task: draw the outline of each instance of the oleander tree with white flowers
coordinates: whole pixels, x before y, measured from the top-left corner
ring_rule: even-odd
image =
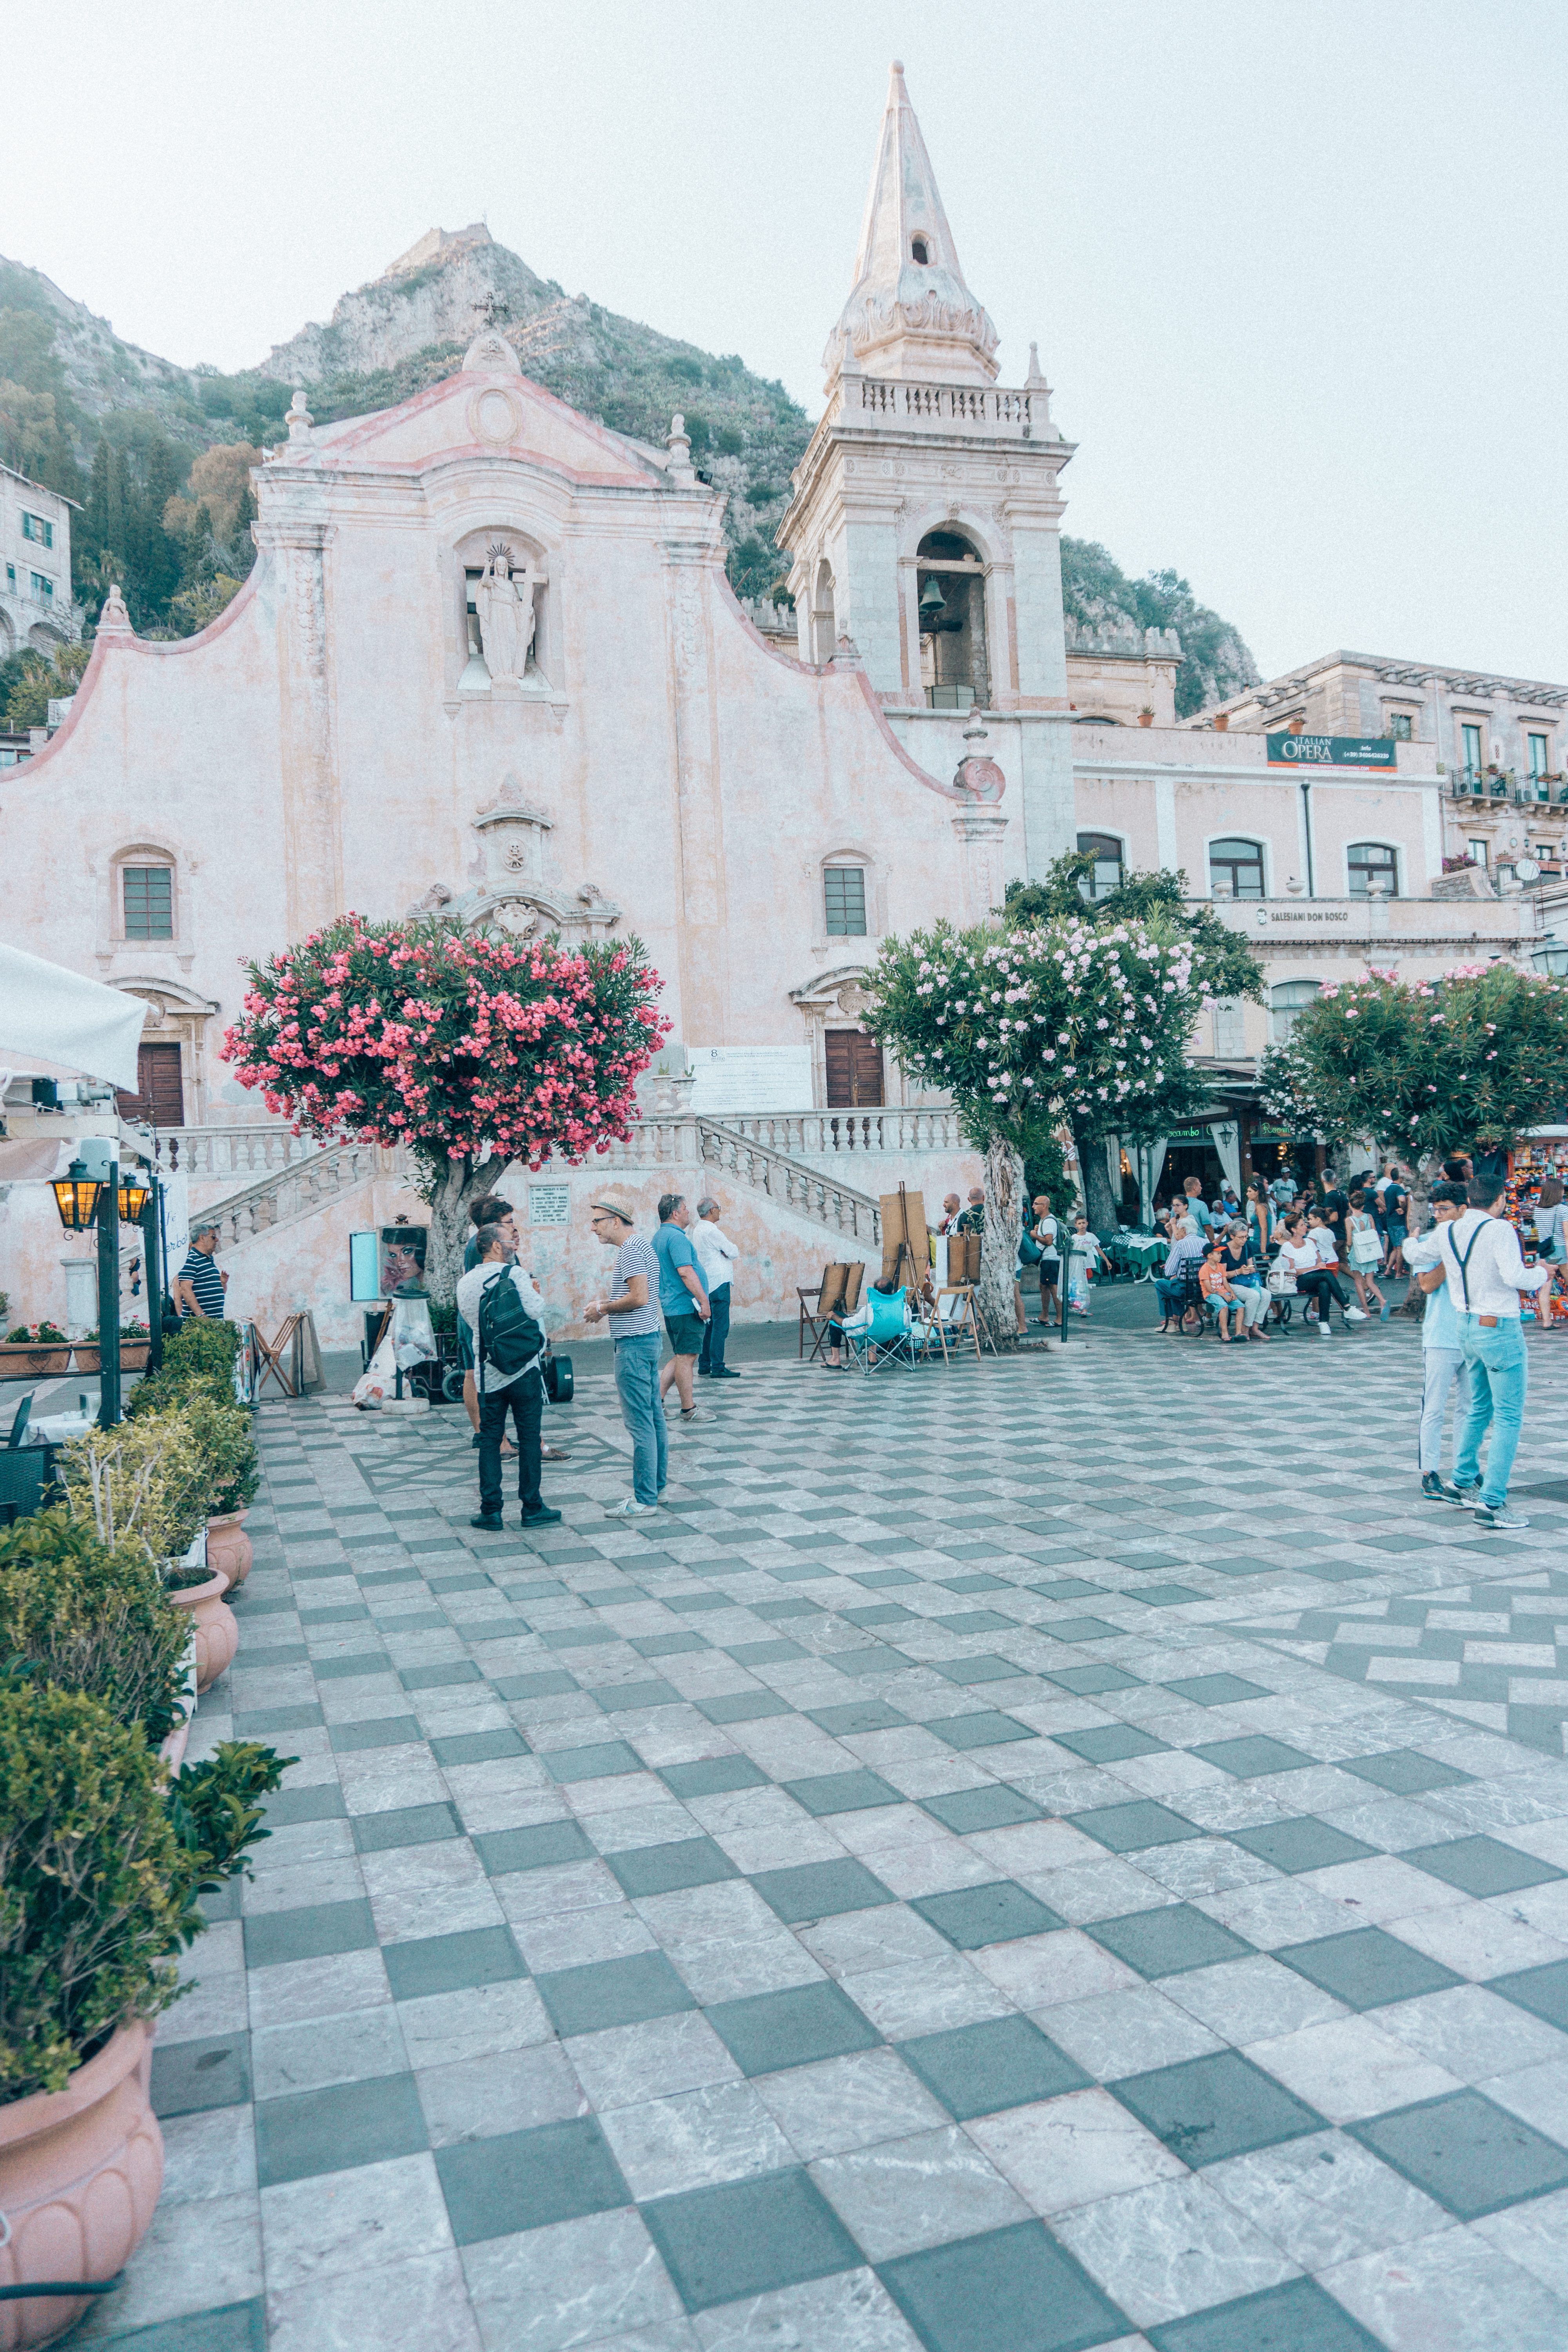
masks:
[[[1363,977],[1327,985],[1298,1016],[1289,1043],[1267,1053],[1259,1068],[1264,1106],[1270,1115],[1323,1140],[1366,1141],[1412,1165],[1420,1181],[1440,1158],[1485,1140],[1508,1147],[1531,1127],[1558,1122],[1568,1097],[1568,984],[1500,963],[1456,965],[1438,979],[1404,982],[1394,971],[1371,968]]]
[[[1205,958],[1179,925],[1132,919],[1101,926],[1086,908],[1081,916],[960,931],[946,924],[885,943],[869,984],[875,1002],[866,1024],[918,1082],[951,1093],[965,1136],[985,1154],[985,1231],[1006,1240],[983,1251],[982,1303],[994,1333],[1012,1332],[1014,1248],[1023,1218],[1023,1158],[1039,1133],[1070,1127],[1082,1160],[1090,1146],[1112,1132],[1134,1139],[1158,1132],[1187,1116],[1206,1091],[1186,1052],[1205,995]]]

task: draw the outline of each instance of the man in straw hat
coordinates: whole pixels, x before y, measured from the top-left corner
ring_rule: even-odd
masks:
[[[613,1285],[607,1296],[591,1300],[584,1310],[590,1324],[608,1319],[614,1344],[616,1378],[624,1423],[633,1440],[633,1494],[612,1508],[612,1516],[631,1519],[653,1513],[662,1496],[668,1475],[667,1426],[659,1390],[659,1360],[662,1335],[658,1295],[658,1264],[652,1247],[635,1234],[631,1208],[621,1200],[607,1196],[591,1202],[592,1227],[600,1244],[616,1251]]]

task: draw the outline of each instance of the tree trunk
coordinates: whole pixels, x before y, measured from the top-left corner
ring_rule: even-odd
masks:
[[[1086,1136],[1075,1121],[1073,1130],[1089,1231],[1100,1234],[1115,1230],[1121,1222],[1120,1204],[1113,1196],[1106,1162],[1105,1138]]]
[[[1014,1276],[1024,1211],[1024,1162],[1008,1139],[994,1136],[986,1150],[984,1163],[984,1231],[977,1302],[999,1348],[1016,1343],[1016,1334]]]
[[[494,1190],[505,1171],[505,1160],[494,1156],[480,1165],[465,1157],[448,1160],[432,1195],[426,1269],[426,1286],[433,1302],[452,1303],[463,1266],[463,1257],[470,1232],[470,1212],[483,1196]]]

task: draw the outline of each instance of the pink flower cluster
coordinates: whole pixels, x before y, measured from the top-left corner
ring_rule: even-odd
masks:
[[[634,1116],[633,1087],[670,1024],[655,1008],[660,984],[636,942],[569,950],[554,938],[520,946],[447,922],[377,927],[353,914],[251,972],[241,1017],[227,1033],[222,1051],[242,1085],[261,1089],[268,1108],[326,1141],[350,1134],[385,1145],[409,1144],[437,1157],[471,1158],[486,1146],[536,1167],[556,1151],[574,1162],[627,1136]]]

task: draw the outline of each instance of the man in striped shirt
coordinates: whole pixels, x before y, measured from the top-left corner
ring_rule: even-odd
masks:
[[[184,1321],[194,1316],[207,1319],[225,1319],[225,1292],[228,1276],[217,1268],[214,1258],[219,1236],[216,1226],[206,1225],[193,1229],[188,1254],[174,1285],[174,1297]]]

